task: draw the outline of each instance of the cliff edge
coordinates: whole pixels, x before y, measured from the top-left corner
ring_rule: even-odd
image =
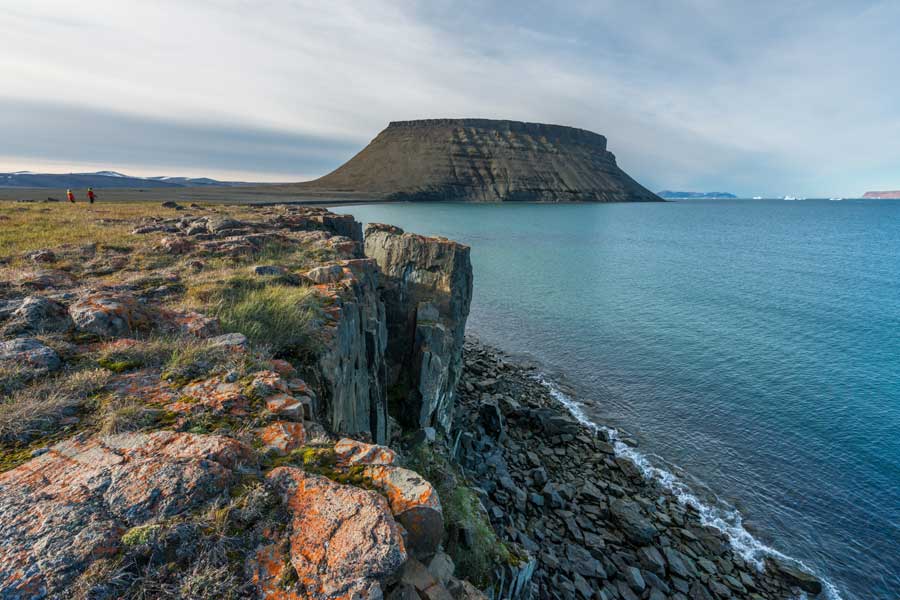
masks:
[[[315,180],[281,187],[301,193],[345,195],[356,194],[396,201],[466,201],[489,202],[503,201],[596,202],[661,201],[659,197],[638,183],[619,168],[604,136],[585,130],[566,126],[484,119],[430,119],[393,122],[352,159],[331,173]]]

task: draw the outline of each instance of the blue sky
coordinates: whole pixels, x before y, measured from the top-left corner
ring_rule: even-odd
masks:
[[[733,192],[743,195],[856,195],[870,189],[900,189],[900,2],[723,2],[702,0],[658,2],[594,2],[386,1],[347,2],[211,0],[141,2],[125,0],[7,0],[0,11],[0,170],[66,171],[112,169],[138,175],[188,175],[264,181],[299,181],[321,175],[348,159],[391,120],[434,117],[489,117],[567,124],[603,133],[624,169],[650,188]]]

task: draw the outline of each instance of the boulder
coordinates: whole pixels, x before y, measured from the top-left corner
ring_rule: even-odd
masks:
[[[408,546],[411,553],[420,558],[431,556],[439,546],[443,535],[443,514],[438,494],[431,484],[416,473],[407,469],[390,465],[369,465],[363,471],[364,476],[371,481],[373,485],[382,491],[388,499],[392,513],[408,532]]]
[[[472,271],[469,247],[443,238],[426,237],[407,233],[396,227],[379,224],[368,224],[365,231],[365,254],[376,260],[383,274],[382,283],[389,335],[387,352],[390,382],[408,390],[405,412],[408,416],[406,425],[415,428],[438,426],[449,431],[457,384],[462,371],[462,349],[472,293]]]
[[[768,559],[767,565],[786,579],[791,584],[810,594],[817,595],[821,593],[823,589],[821,581],[810,573],[796,566],[780,560]]]
[[[253,452],[231,438],[168,432],[122,434],[101,439],[76,437],[56,445],[36,458],[0,476],[0,598],[65,597],[69,584],[96,559],[115,556],[121,548],[120,537],[129,528],[194,509],[229,487],[236,479],[234,472],[239,463],[250,460]]]
[[[268,478],[280,495],[291,516],[289,527],[289,560],[297,574],[298,582],[292,586],[304,592],[303,598],[382,598],[382,583],[400,569],[407,557],[400,528],[392,516],[386,500],[378,493],[336,483],[326,478],[308,474],[294,467],[278,467],[271,472]],[[267,568],[273,561],[258,560],[255,578],[259,581],[269,581],[278,577]]]
[[[610,512],[613,518],[619,525],[626,537],[634,544],[640,546],[650,545],[657,534],[656,530],[647,518],[643,516],[639,508],[635,503],[618,498],[610,500]]]
[[[10,315],[8,321],[3,328],[3,336],[9,336],[27,334],[33,334],[45,332],[65,332],[71,329],[73,324],[65,306],[53,300],[40,296],[26,296]]]
[[[152,323],[151,317],[146,307],[133,297],[128,295],[105,292],[96,292],[88,295],[70,306],[69,313],[78,330],[106,337],[127,337],[138,331],[149,329]]]

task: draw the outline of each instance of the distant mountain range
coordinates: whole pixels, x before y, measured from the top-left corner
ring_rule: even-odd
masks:
[[[664,190],[657,193],[658,196],[665,199],[684,199],[707,198],[714,198],[718,199],[729,198],[737,198],[737,196],[733,194],[724,192],[696,192],[676,191]]]
[[[90,187],[98,189],[121,188],[173,188],[219,186],[232,187],[254,185],[246,182],[220,181],[208,178],[169,177],[165,176],[147,177],[128,176],[114,171],[102,171],[86,173],[52,174],[19,171],[10,173],[0,173],[0,188],[44,188],[61,189],[65,188],[78,189]]]

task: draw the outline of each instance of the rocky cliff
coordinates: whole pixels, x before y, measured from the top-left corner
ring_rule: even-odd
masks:
[[[659,197],[640,185],[619,168],[613,154],[607,150],[605,137],[589,131],[563,126],[489,119],[433,119],[393,122],[356,156],[333,172],[315,181],[287,186],[300,194],[332,195],[338,197],[355,194],[392,200],[433,201],[495,201],[598,202],[659,201]]]
[[[435,600],[538,599],[672,600],[784,599],[821,592],[821,583],[797,567],[770,560],[764,573],[732,550],[723,536],[662,485],[646,478],[619,441],[576,422],[529,370],[488,348],[463,342],[473,280],[468,247],[449,240],[420,236],[375,223],[363,231],[354,219],[307,206],[231,208],[129,205],[66,213],[0,203],[0,221],[21,231],[38,226],[41,235],[14,241],[16,248],[0,257],[0,599],[90,599]],[[50,235],[67,241],[53,248],[41,247]]]
[[[397,233],[397,250],[366,257],[360,223],[318,208],[214,209],[171,205],[134,219],[111,220],[110,227],[123,230],[117,245],[69,245],[3,256],[0,271],[0,597],[14,599],[65,598],[258,598],[283,600],[398,597],[485,598],[472,584],[454,576],[454,561],[444,552],[445,526],[478,526],[472,514],[445,513],[437,489],[386,445],[403,433],[396,424],[406,414],[423,415],[411,421],[412,429],[450,423],[472,281],[467,247],[449,241]],[[388,401],[389,386],[408,370],[419,394]],[[376,248],[392,248],[395,242],[378,229]]]

